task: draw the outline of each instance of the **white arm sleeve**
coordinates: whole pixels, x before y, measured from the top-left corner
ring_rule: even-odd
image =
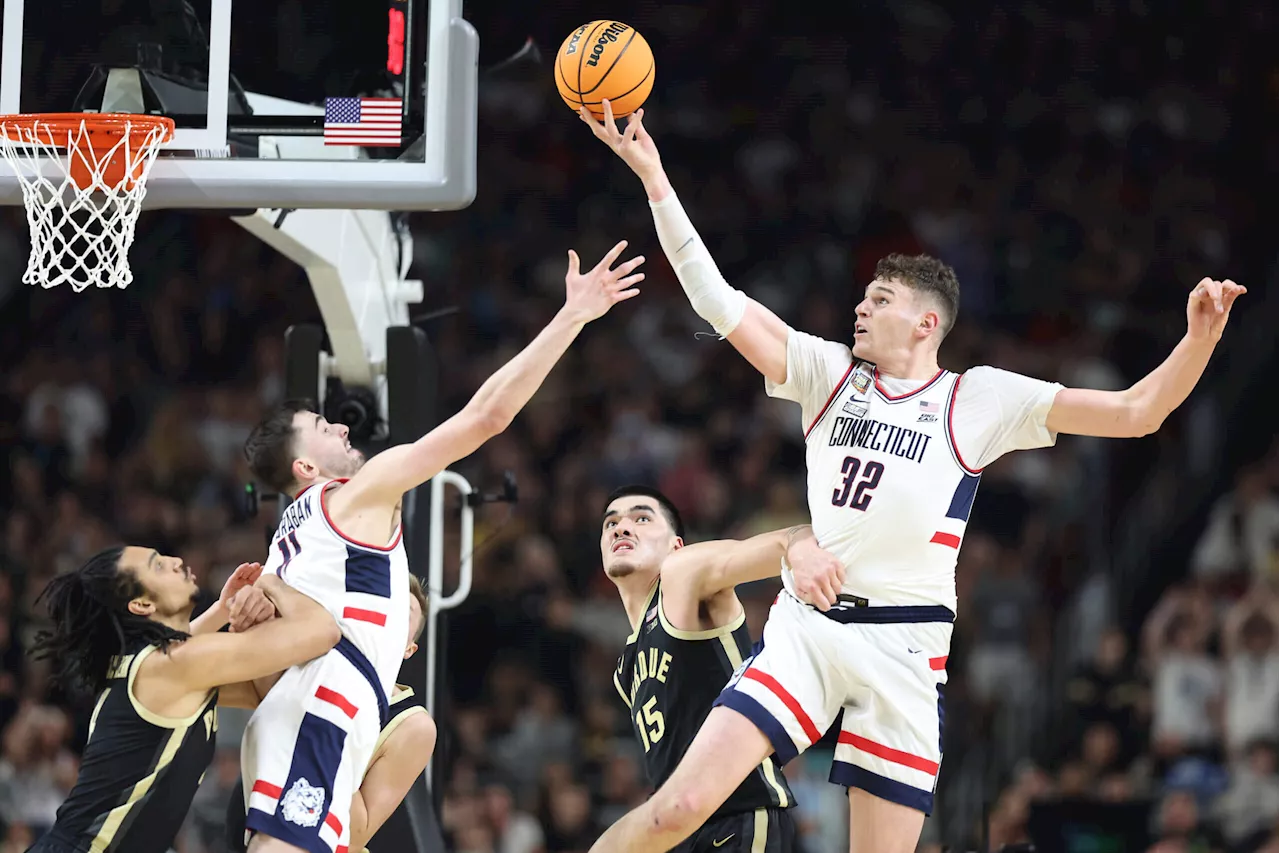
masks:
[[[952,413],[952,426],[956,448],[966,466],[980,470],[1010,451],[1053,446],[1058,436],[1047,429],[1046,418],[1062,385],[1032,378],[996,368],[983,366],[970,369],[960,378]]]
[[[787,381],[779,385],[765,379],[766,392],[769,396],[799,403],[802,409],[803,426],[807,430],[820,413],[836,388],[848,371],[853,359],[850,349],[846,346],[789,328],[787,346]]]
[[[674,191],[661,201],[650,203],[660,244],[693,308],[723,338],[733,332],[741,321],[746,308],[746,295],[731,287],[725,280],[699,236]]]

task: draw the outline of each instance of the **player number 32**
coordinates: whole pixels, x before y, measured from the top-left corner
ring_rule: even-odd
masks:
[[[844,459],[841,469],[844,481],[833,491],[832,504],[837,507],[847,506],[851,509],[862,511],[866,510],[872,498],[871,492],[877,487],[884,471],[883,464],[874,460],[863,463],[856,457],[849,456]]]
[[[641,709],[636,711],[635,718],[644,749],[646,753],[662,738],[665,731],[665,722],[662,712],[656,708],[657,697],[650,697],[645,703]]]

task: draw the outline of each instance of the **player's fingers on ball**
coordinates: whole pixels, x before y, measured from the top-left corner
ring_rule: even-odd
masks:
[[[607,128],[617,131],[615,120],[611,105],[609,99],[602,99],[602,109],[604,116],[604,122]]]

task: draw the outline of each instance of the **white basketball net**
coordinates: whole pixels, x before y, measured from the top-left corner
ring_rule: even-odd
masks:
[[[7,122],[0,118],[0,150],[21,184],[30,232],[31,249],[23,282],[49,288],[68,282],[77,293],[93,285],[100,288],[127,287],[133,279],[127,256],[134,237],[148,175],[169,128],[161,124],[145,129],[122,121],[120,137],[110,149],[95,151],[83,120],[78,127],[57,127],[41,122]],[[123,158],[125,175],[135,177],[109,186],[104,174],[114,158]],[[72,178],[71,165],[73,153],[87,168],[89,180],[83,189]]]

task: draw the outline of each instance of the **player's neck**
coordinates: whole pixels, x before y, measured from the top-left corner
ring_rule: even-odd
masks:
[[[192,610],[181,614],[175,614],[166,616],[152,615],[151,619],[175,631],[186,634],[191,634],[191,620]]]
[[[882,378],[926,382],[934,377],[939,370],[936,350],[900,351],[876,361],[877,374]]]
[[[636,572],[626,577],[615,579],[615,583],[617,587],[627,615],[629,623],[633,631],[637,628],[644,615],[643,611],[654,586],[658,579],[658,574],[650,572]]]

